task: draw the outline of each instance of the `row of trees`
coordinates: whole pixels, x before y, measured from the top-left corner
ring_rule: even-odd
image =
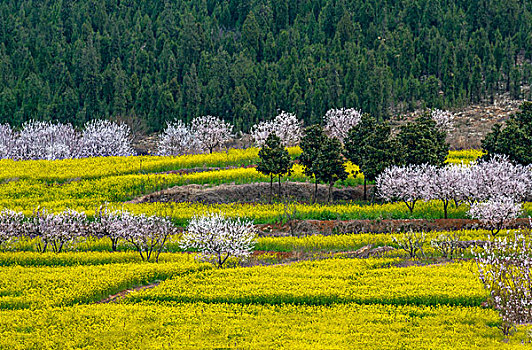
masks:
[[[435,110],[412,123],[405,124],[396,138],[390,139],[390,126],[385,122],[379,122],[355,109],[330,109],[323,118],[324,130],[328,136],[334,137],[344,144],[349,158],[365,169],[366,177],[372,180],[394,156],[389,154],[388,149],[398,149],[398,145],[407,147],[409,152],[401,155],[407,164],[419,164],[425,162],[438,165],[442,163],[448,147],[444,144],[446,130],[452,127],[453,115],[447,111]],[[131,155],[133,152],[130,145],[130,129],[124,124],[118,124],[103,120],[94,120],[87,123],[82,133],[78,133],[71,124],[66,124],[34,121],[25,123],[20,131],[15,131],[7,124],[0,124],[0,158],[29,159],[54,159],[114,155]],[[196,117],[188,124],[178,121],[168,124],[166,129],[159,135],[158,154],[165,155],[177,155],[210,152],[225,146],[232,137],[233,125],[213,116]],[[506,127],[497,124],[482,143],[490,154],[508,154],[512,160],[525,164],[531,163],[532,125],[532,103],[527,102],[522,105],[521,110],[506,123]],[[302,128],[303,123],[292,113],[281,112],[271,121],[258,123],[251,128],[251,140],[259,147],[263,146],[268,136],[273,133],[280,137],[283,146],[294,146],[298,144],[303,133]]]
[[[386,122],[379,122],[369,114],[361,114],[358,110],[330,110],[325,117],[325,129],[317,124],[306,128],[300,142],[302,152],[298,162],[304,166],[305,175],[315,178],[314,201],[316,197],[318,183],[326,183],[329,187],[329,201],[333,185],[338,181],[346,179],[348,175],[344,163],[346,159],[358,165],[364,176],[364,200],[367,196],[367,181],[374,181],[385,169],[394,164],[420,164],[427,163],[442,167],[448,153],[448,146],[445,142],[446,135],[445,127],[449,122],[450,114],[437,110],[426,114],[402,126],[397,136],[392,136],[390,125]],[[280,178],[289,172],[291,165],[288,153],[284,148],[285,142],[272,130],[259,154],[260,158],[257,170],[271,177],[272,185],[274,175]]]
[[[329,185],[329,194],[334,183],[347,177],[343,163],[345,159],[357,164],[364,175],[364,200],[367,196],[367,182],[376,180],[381,197],[387,200],[397,199],[405,201],[412,213],[416,201],[420,199],[438,199],[443,201],[445,218],[450,200],[457,202],[465,201],[472,202],[490,199],[493,194],[506,196],[521,202],[529,189],[530,168],[512,163],[531,164],[532,144],[532,103],[525,102],[518,113],[509,119],[506,126],[496,125],[483,142],[487,151],[484,161],[473,167],[453,166],[444,167],[449,145],[445,142],[447,130],[452,126],[453,115],[447,111],[433,110],[402,126],[396,135],[392,135],[390,125],[386,122],[380,122],[368,114],[361,114],[355,110],[330,110],[325,117],[326,131],[332,137],[328,137],[321,126],[317,125],[306,128],[300,143],[302,151],[299,161],[304,167],[305,175],[314,177],[316,186],[321,182]],[[272,131],[260,153],[259,171],[270,176],[272,185],[274,176],[282,177],[289,172],[291,164],[282,139]],[[495,156],[498,152],[506,156]]]
[[[376,186],[379,196],[388,201],[404,201],[411,213],[417,201],[422,200],[441,200],[443,205],[445,218],[447,217],[447,207],[452,201],[457,205],[461,203],[471,203],[498,198],[504,196],[516,202],[523,202],[528,196],[532,195],[532,166],[515,165],[509,161],[508,157],[496,155],[488,160],[481,161],[471,166],[457,165],[449,165],[442,167],[437,167],[425,164],[419,165],[395,166],[387,168],[377,177]]]
[[[102,207],[95,214],[93,220],[88,220],[86,214],[69,209],[55,214],[50,213],[44,209],[35,211],[32,216],[26,217],[20,212],[5,209],[0,212],[0,250],[12,240],[24,237],[36,240],[36,251],[43,252],[49,250],[58,253],[73,245],[83,238],[92,237],[100,239],[105,238],[110,239],[112,251],[117,251],[119,241],[126,241],[136,249],[143,260],[148,261],[152,260],[158,261],[159,255],[164,249],[169,237],[181,233],[168,218],[157,216],[138,215],[125,211],[112,211]],[[252,251],[257,233],[256,229],[251,221],[227,218],[220,214],[209,214],[205,216],[196,216],[191,219],[179,243],[182,250],[193,250],[199,252],[199,257],[204,260],[211,261],[220,267],[231,257],[247,257]]]
[[[7,124],[0,124],[0,159],[30,160],[41,159],[55,160],[56,159],[109,156],[129,156],[135,154],[131,145],[130,128],[126,125],[104,120],[94,120],[85,124],[82,132],[78,132],[71,124],[67,124],[33,121],[24,123],[20,131],[15,131]]]
[[[135,215],[126,211],[111,211],[100,208],[95,215],[93,220],[88,220],[85,213],[69,209],[58,213],[51,213],[44,209],[37,209],[31,216],[27,217],[20,212],[4,209],[0,214],[0,247],[13,239],[24,237],[36,240],[36,248],[40,253],[49,250],[59,253],[67,246],[76,243],[79,239],[89,237],[103,238],[108,237],[112,243],[112,250],[116,252],[118,240],[128,241],[139,253],[142,259],[148,261],[153,258],[157,261],[159,256],[169,236],[178,233],[177,229],[169,219],[157,216]]]
[[[29,120],[55,120],[80,126],[93,117],[129,117],[141,119],[152,131],[162,130],[167,122],[178,118],[185,123],[200,115],[217,115],[232,123],[238,131],[245,130],[281,110],[293,111],[309,125],[317,122],[329,107],[353,106],[368,112],[380,119],[390,115],[392,109],[415,109],[421,104],[440,108],[463,105],[508,92],[515,98],[522,97],[521,85],[530,83],[532,75],[532,23],[530,0],[516,1],[401,0],[392,3],[382,0],[300,0],[296,1],[264,0],[183,0],[158,2],[102,0],[97,2],[57,0],[44,1],[14,0],[0,3],[0,123],[13,122],[18,126]]]

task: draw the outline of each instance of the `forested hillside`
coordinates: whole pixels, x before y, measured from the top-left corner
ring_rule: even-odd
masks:
[[[445,108],[475,103],[503,92],[509,92],[512,98],[531,98],[528,91],[524,97],[520,86],[529,84],[532,77],[532,0],[297,0],[291,1],[275,0],[5,0],[0,2],[0,121],[18,125],[30,119],[62,121],[80,125],[90,119],[106,117],[139,118],[152,130],[161,130],[167,121],[176,118],[188,121],[195,116],[210,114],[221,116],[244,131],[259,120],[272,118],[280,109],[294,112],[307,123],[320,121],[327,109],[335,107],[355,107],[381,118],[389,116],[392,110],[404,111],[422,106]]]

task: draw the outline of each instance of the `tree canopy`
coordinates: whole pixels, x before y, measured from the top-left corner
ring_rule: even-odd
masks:
[[[532,76],[532,1],[401,0],[392,2],[380,0],[300,0],[296,1],[258,0],[119,1],[115,0],[13,0],[0,2],[0,123],[8,122],[17,127],[31,119],[70,122],[77,126],[96,118],[134,118],[155,132],[164,129],[166,122],[177,119],[187,122],[200,115],[216,115],[235,125],[235,131],[246,130],[259,121],[271,119],[281,110],[295,113],[308,125],[319,122],[328,109],[345,107],[356,108],[384,120],[395,107],[398,114],[417,107],[447,108],[494,97],[497,93],[508,92],[515,98],[524,97],[521,85],[530,83]]]
[[[487,152],[487,156],[489,157],[495,154],[500,154],[507,155],[513,161],[525,165],[532,164],[532,102],[525,102],[520,108],[521,110],[508,120],[503,128],[501,124],[496,124],[491,131],[482,142],[483,149]]]

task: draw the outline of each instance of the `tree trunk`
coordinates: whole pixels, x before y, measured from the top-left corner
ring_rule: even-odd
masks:
[[[313,199],[313,203],[316,203],[317,202],[317,198],[318,184],[317,179],[315,179],[315,186]]]
[[[273,195],[273,174],[271,174],[270,177],[270,204],[272,203]]]
[[[363,200],[366,201],[367,201],[367,188],[366,177],[364,177],[364,187]]]
[[[330,183],[329,186],[328,196],[327,203],[331,203],[330,202],[332,195],[332,187],[334,183]]]
[[[278,180],[278,195],[280,199],[281,197],[281,175],[279,175]]]

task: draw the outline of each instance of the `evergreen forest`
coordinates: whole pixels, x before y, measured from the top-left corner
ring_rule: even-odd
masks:
[[[513,98],[530,98],[530,90],[522,89],[532,81],[532,0],[524,0],[163,0],[2,0],[0,4],[0,122],[18,126],[29,120],[52,120],[79,126],[92,119],[105,118],[127,119],[139,122],[151,131],[159,131],[171,120],[178,119],[186,122],[199,115],[217,115],[245,131],[259,121],[271,119],[281,110],[295,113],[308,124],[319,122],[329,108],[354,107],[383,120],[395,114],[422,107],[450,108],[494,99],[498,94],[507,93]]]

